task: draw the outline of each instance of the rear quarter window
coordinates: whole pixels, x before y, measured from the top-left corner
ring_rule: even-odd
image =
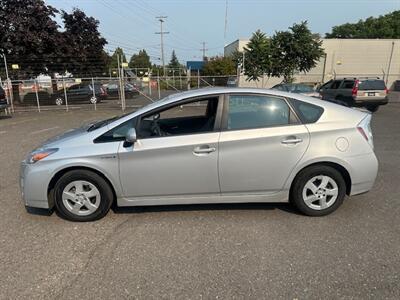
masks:
[[[304,124],[305,123],[314,123],[318,121],[322,114],[323,114],[324,110],[323,108],[317,105],[312,104],[298,100],[294,99],[290,99],[290,102],[295,110],[298,116]]]

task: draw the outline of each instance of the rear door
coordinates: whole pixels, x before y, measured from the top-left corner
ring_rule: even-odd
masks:
[[[309,142],[309,134],[307,128],[301,124],[284,98],[258,94],[232,94],[226,97],[224,105],[223,126],[219,142],[219,173],[221,193],[262,193],[277,192],[282,189],[286,180],[307,149]]]

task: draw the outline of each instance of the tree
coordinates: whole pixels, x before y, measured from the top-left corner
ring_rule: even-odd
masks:
[[[55,55],[57,48],[61,41],[61,36],[58,30],[59,27],[53,19],[58,11],[50,5],[46,5],[44,1],[40,0],[14,0],[10,1],[0,0],[0,54],[5,54],[9,64],[18,64],[21,69],[11,75],[22,78],[30,77],[38,75],[42,73],[47,73],[49,66],[56,64]]]
[[[244,50],[245,58],[245,70],[244,74],[247,75],[247,80],[251,80],[256,81],[261,77],[265,75],[270,75],[271,71],[270,48],[270,41],[264,33],[259,30],[257,30],[252,36],[249,42]]]
[[[123,62],[127,62],[127,60],[122,48],[119,47],[118,46],[112,55],[111,58],[109,65],[109,68],[112,69],[117,69],[118,67],[118,55],[120,58],[120,63]]]
[[[217,56],[209,58],[209,59],[205,64],[202,71],[203,75],[209,76],[224,75],[231,75],[236,74],[236,65],[232,57],[224,57]]]
[[[67,70],[75,75],[86,76],[103,75],[107,70],[107,58],[105,57],[103,49],[107,41],[103,38],[98,30],[99,21],[93,18],[88,16],[82,11],[78,9],[74,9],[70,14],[62,10],[62,17],[64,24],[65,31],[63,32],[64,42],[67,47],[65,58],[67,59]]]
[[[326,38],[363,38],[400,39],[400,10],[391,12],[385,15],[380,16],[376,18],[370,17],[364,20],[360,20],[356,23],[347,23],[338,26],[334,26],[331,33],[326,33]]]
[[[169,63],[168,67],[172,69],[177,69],[181,67],[180,63],[179,62],[176,55],[175,50],[172,51],[171,59]]]
[[[147,50],[142,49],[144,50],[140,50],[138,54],[134,54],[131,58],[129,62],[129,67],[132,68],[151,68],[152,65],[151,64],[150,58],[146,51]]]
[[[315,66],[323,54],[322,43],[318,35],[312,34],[307,26],[307,22],[302,22],[299,24],[295,24],[291,27],[289,27],[289,31],[280,31],[275,33],[271,40],[271,76],[283,76],[285,82],[291,82],[295,71],[306,72]]]

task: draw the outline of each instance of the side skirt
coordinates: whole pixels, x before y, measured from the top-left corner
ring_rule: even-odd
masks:
[[[204,204],[227,203],[258,203],[256,202],[265,203],[286,203],[290,201],[288,199],[289,195],[289,191],[282,191],[275,193],[251,194],[238,193],[222,194],[192,195],[180,195],[161,197],[162,196],[126,198],[117,198],[117,205],[121,207],[128,206],[145,206],[168,205],[193,204]]]

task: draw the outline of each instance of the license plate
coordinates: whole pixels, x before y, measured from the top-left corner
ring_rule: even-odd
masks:
[[[375,92],[368,92],[368,96],[375,96]]]

